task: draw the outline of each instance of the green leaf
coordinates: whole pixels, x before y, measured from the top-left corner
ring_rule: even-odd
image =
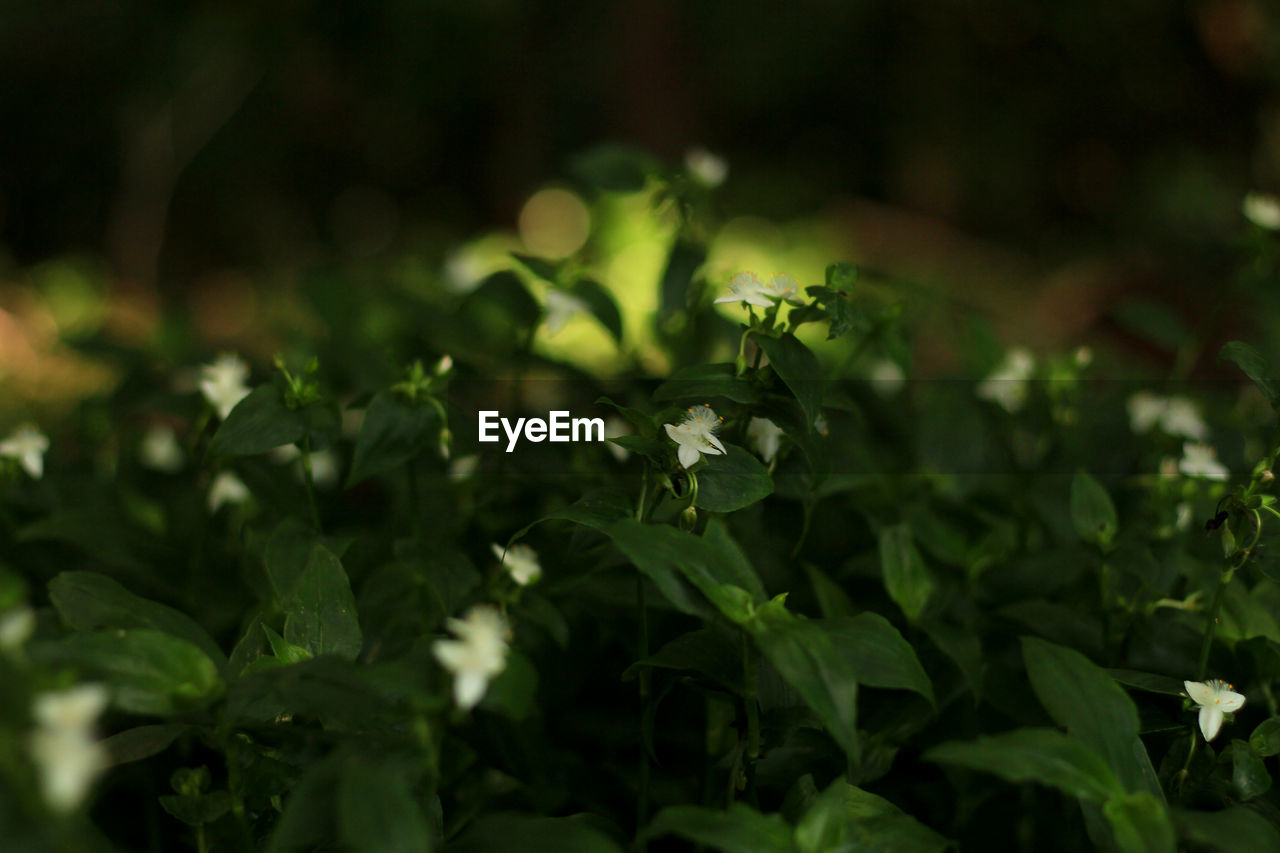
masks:
[[[725,363],[699,365],[678,369],[652,393],[654,402],[669,402],[678,401],[704,403],[716,397],[723,397],[729,400],[750,405],[758,402],[764,397],[760,389],[744,378],[737,376],[733,365]]]
[[[372,476],[401,467],[412,461],[437,436],[440,426],[436,412],[432,406],[415,406],[390,392],[384,391],[376,394],[366,410],[355,446],[351,468],[346,484],[348,488]]]
[[[858,276],[857,268],[854,264],[847,262],[837,262],[828,266],[825,271],[825,282],[827,287],[836,290],[851,290],[855,284]]]
[[[820,795],[814,798],[805,814],[797,824],[794,835],[797,846],[802,853],[829,853],[839,851],[893,851],[897,853],[931,853],[951,847],[951,842],[904,812],[891,802],[847,783],[842,779],[837,779]]]
[[[777,338],[753,332],[752,338],[768,356],[771,367],[796,398],[803,410],[807,421],[806,431],[811,431],[813,422],[820,412],[823,394],[820,365],[813,353],[792,334],[787,333]]]
[[[84,552],[93,561],[117,568],[145,574],[149,572],[151,565],[176,558],[150,534],[131,523],[113,509],[107,508],[69,509],[55,512],[21,529],[16,538],[18,542],[53,541],[68,544]]]
[[[687,307],[689,288],[694,276],[707,258],[707,250],[703,245],[678,239],[673,245],[661,278],[659,316],[664,318]]]
[[[1253,749],[1250,743],[1243,740],[1233,739],[1231,749],[1233,767],[1232,786],[1240,801],[1249,801],[1271,789],[1272,781],[1261,755]]]
[[[1223,346],[1218,355],[1218,360],[1228,359],[1236,363],[1251,381],[1257,386],[1269,403],[1274,411],[1280,414],[1280,380],[1271,366],[1256,349],[1245,343],[1238,341],[1232,341]]]
[[[644,189],[649,175],[657,170],[657,164],[650,155],[632,147],[616,144],[600,144],[577,154],[568,161],[566,171],[574,178],[592,187],[611,192],[634,193]]]
[[[1221,853],[1244,853],[1248,851],[1267,851],[1280,850],[1280,831],[1264,817],[1251,809],[1243,806],[1232,806],[1220,811],[1209,812],[1197,811],[1178,811],[1174,813],[1174,819],[1182,839]]]
[[[262,453],[300,440],[307,429],[301,411],[289,409],[285,404],[280,389],[273,384],[266,384],[255,389],[236,406],[222,423],[210,442],[208,452],[211,457],[229,457]]]
[[[506,666],[502,672],[490,682],[480,706],[486,710],[501,713],[518,722],[526,718],[534,710],[538,683],[538,673],[530,659],[518,650],[513,649],[509,653]]]
[[[76,631],[90,631],[101,628],[148,628],[158,630],[188,641],[202,650],[211,660],[220,665],[226,664],[226,657],[207,631],[185,614],[168,606],[137,596],[108,576],[94,572],[68,571],[58,575],[48,584],[50,599],[64,621]]]
[[[911,690],[921,695],[931,703],[935,702],[932,685],[914,650],[897,629],[879,614],[865,611],[857,616],[825,620],[824,624],[833,637],[837,647],[853,665],[859,684],[879,688]]]
[[[1183,695],[1185,691],[1181,680],[1167,676],[1133,670],[1110,668],[1105,671],[1118,682],[1126,686],[1135,688],[1150,692],[1179,696]]]
[[[1249,743],[1257,754],[1264,757],[1280,754],[1280,715],[1266,719],[1254,729],[1249,739]]]
[[[910,528],[904,523],[882,529],[879,536],[879,554],[884,583],[887,591],[909,620],[914,623],[918,620],[932,594],[933,584],[923,560],[912,539]]]
[[[829,618],[852,616],[856,614],[856,610],[844,590],[817,568],[807,564],[805,568],[823,616]]]
[[[606,405],[613,409],[636,428],[640,436],[649,437],[656,436],[658,427],[653,416],[639,409],[627,407],[619,404],[607,397],[601,396],[595,401],[597,405]]]
[[[1107,491],[1091,476],[1082,470],[1075,474],[1071,487],[1070,506],[1072,521],[1079,536],[1086,541],[1105,547],[1109,545],[1117,530],[1117,519],[1115,507]]]
[[[742,651],[739,643],[729,638],[724,632],[710,628],[703,628],[680,635],[666,644],[654,654],[631,665],[623,674],[625,681],[634,678],[640,670],[647,667],[697,673],[735,693],[743,691],[743,670]]]
[[[1137,791],[1115,797],[1103,805],[1103,812],[1114,833],[1118,850],[1122,853],[1174,853],[1176,846],[1175,834],[1164,803],[1145,791]]]
[[[667,835],[675,835],[726,853],[795,853],[796,847],[792,839],[792,831],[780,814],[763,814],[742,803],[734,802],[724,811],[696,806],[673,806],[663,809],[642,833],[642,838],[649,839]]]
[[[509,252],[510,256],[518,262],[526,269],[539,279],[554,284],[558,282],[560,274],[566,263],[562,261],[555,261],[515,252]]]
[[[698,493],[695,503],[698,507],[715,512],[731,512],[757,502],[773,492],[773,482],[766,467],[751,454],[736,445],[728,444],[724,455],[705,455],[705,465],[697,471]]]
[[[160,631],[145,629],[117,629],[73,634],[57,642],[33,643],[28,647],[32,659],[46,664],[72,666],[87,677],[101,679],[112,689],[114,704],[123,710],[143,714],[169,715],[203,709],[220,696],[224,686],[215,663],[194,644]]]
[[[923,625],[922,629],[936,647],[952,660],[961,673],[976,702],[980,700],[983,694],[984,658],[980,640],[970,632],[949,624],[934,621]]]
[[[265,624],[260,624],[276,659],[283,663],[295,663],[310,659],[314,656],[305,648],[290,643]]]
[[[1138,736],[1139,718],[1133,702],[1119,685],[1104,671],[1078,652],[1034,637],[1022,637],[1023,655],[1033,690],[1050,715],[1071,734],[1098,752],[1107,762],[1128,792],[1144,790],[1163,800],[1163,795],[1146,750]]]
[[[800,618],[786,611],[780,600],[775,600],[758,609],[756,616],[747,626],[760,650],[785,681],[795,688],[822,721],[838,744],[842,747],[851,761],[857,761],[860,755],[856,721],[856,702],[858,675],[849,659],[838,646],[839,639],[823,621]]]
[[[537,324],[542,314],[542,309],[538,302],[529,292],[524,282],[513,271],[505,270],[492,274],[475,290],[465,298],[458,311],[459,318],[465,321],[463,326],[474,328],[480,339],[474,343],[498,348],[505,346],[507,351],[514,349],[520,336],[512,332],[522,332]]]
[[[339,832],[345,849],[355,853],[427,853],[431,848],[430,828],[405,774],[391,762],[379,762],[356,758],[347,762],[339,779],[337,790],[337,817]]]
[[[346,573],[337,557],[322,545],[315,545],[311,551],[306,568],[298,580],[293,596],[285,605],[284,639],[315,656],[330,654],[352,660],[359,654],[362,643],[355,602]]]
[[[568,291],[574,296],[583,302],[594,317],[609,333],[616,342],[621,342],[623,335],[622,317],[616,302],[611,292],[597,281],[581,277]]]
[[[958,765],[973,770],[996,774],[1011,782],[1037,782],[1055,787],[1069,795],[1100,803],[1125,793],[1115,775],[1099,755],[1083,743],[1056,730],[1025,728],[998,735],[980,737],[973,741],[952,741],[930,749],[923,757],[929,761]]]
[[[523,853],[625,853],[622,845],[580,817],[551,818],[511,813],[495,813],[486,815],[475,822],[458,838],[445,846],[444,853],[507,853],[513,849],[513,842],[518,839],[518,849]]]
[[[158,797],[161,807],[171,815],[189,826],[199,826],[216,821],[230,810],[233,801],[228,791],[216,791],[207,794],[181,795],[165,795]]]
[[[154,724],[132,727],[102,740],[102,745],[107,751],[110,766],[116,766],[148,758],[163,752],[181,735],[193,728],[186,724]]]

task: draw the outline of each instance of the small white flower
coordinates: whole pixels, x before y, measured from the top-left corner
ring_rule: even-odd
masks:
[[[508,650],[509,630],[503,617],[496,608],[489,605],[476,605],[470,609],[464,619],[448,619],[446,625],[458,639],[437,639],[432,646],[433,654],[442,666],[453,674],[455,703],[462,709],[469,710],[479,703],[487,689],[489,681],[505,669]]]
[[[330,488],[338,482],[341,464],[340,459],[336,452],[331,447],[311,453],[310,458],[312,470],[312,480],[317,488],[326,489]]]
[[[766,464],[772,462],[778,451],[783,430],[770,420],[753,416],[748,425],[746,433],[747,437],[752,440],[762,459]]]
[[[694,147],[687,150],[685,156],[685,167],[690,176],[699,183],[709,188],[719,187],[727,178],[729,167],[725,159],[712,153],[701,147]]]
[[[868,375],[872,388],[880,397],[885,398],[893,397],[901,390],[905,383],[905,375],[900,367],[890,359],[882,359],[872,365]]]
[[[1227,480],[1230,475],[1229,470],[1216,459],[1216,451],[1212,446],[1189,442],[1183,444],[1183,457],[1178,463],[1178,469],[1183,475],[1221,481]]]
[[[30,742],[31,753],[39,772],[42,791],[49,805],[57,811],[69,811],[81,803],[95,778],[106,768],[109,760],[106,750],[94,737],[93,728],[95,721],[109,702],[109,694],[102,685],[86,684],[58,692],[41,694],[35,698],[32,710],[37,725]]]
[[[251,496],[249,489],[233,472],[225,471],[218,474],[213,481],[209,490],[207,500],[209,512],[213,515],[224,503],[241,504],[248,500]]]
[[[220,418],[225,419],[231,411],[251,390],[246,383],[249,376],[249,366],[235,354],[223,354],[211,364],[202,366],[199,387],[206,400],[211,404],[218,413]]]
[[[439,359],[434,369],[435,376],[444,376],[453,370],[453,360],[450,355],[446,354]]]
[[[536,552],[533,548],[525,544],[515,544],[504,550],[502,546],[494,543],[491,547],[494,554],[515,581],[522,586],[526,586],[536,581],[541,577],[542,571]]]
[[[24,605],[8,612],[0,616],[0,651],[7,652],[15,651],[23,647],[34,631],[36,623],[35,611]]]
[[[1185,502],[1180,502],[1175,508],[1176,515],[1175,522],[1175,528],[1179,531],[1184,531],[1190,528],[1193,518],[1193,513],[1191,505]]]
[[[690,468],[700,460],[701,454],[718,455],[726,452],[723,445],[713,433],[722,421],[708,405],[691,407],[679,425],[665,424],[667,435],[678,445],[678,459],[684,468]]]
[[[479,462],[479,456],[475,454],[455,458],[451,463],[448,472],[448,477],[451,482],[458,483],[463,482],[471,478],[477,469]]]
[[[1212,741],[1219,733],[1225,714],[1237,712],[1245,703],[1247,697],[1233,691],[1233,686],[1221,680],[1214,679],[1207,682],[1184,681],[1184,687],[1189,697],[1200,707],[1198,720],[1201,731],[1206,741]]]
[[[1140,391],[1130,396],[1127,402],[1127,407],[1132,431],[1139,434],[1149,432],[1162,418],[1168,406],[1166,399],[1146,391]]]
[[[546,299],[546,310],[544,323],[548,335],[554,335],[561,331],[574,316],[588,313],[588,306],[581,300],[560,290],[554,289],[548,291]]]
[[[22,424],[9,437],[0,442],[0,456],[9,457],[18,459],[22,468],[34,479],[39,479],[43,472],[43,457],[49,446],[48,438],[32,424]]]
[[[764,286],[753,272],[742,272],[732,278],[728,286],[730,294],[716,299],[714,303],[724,303],[741,302],[745,304],[766,308],[771,308],[775,304],[764,292]]]
[[[978,397],[998,404],[1011,413],[1018,411],[1025,403],[1028,390],[1028,381],[1034,372],[1035,364],[1034,358],[1028,350],[1018,347],[1010,350],[1001,364],[983,381],[978,384],[976,391]]]
[[[1259,227],[1270,230],[1280,230],[1280,199],[1273,195],[1255,192],[1246,194],[1242,204],[1242,212],[1247,219]]]
[[[787,275],[774,275],[767,283],[761,286],[761,291],[765,296],[775,300],[784,300],[793,304],[801,305],[805,302],[799,294],[799,283],[794,277]]]
[[[1208,429],[1195,404],[1187,398],[1175,396],[1170,398],[1160,420],[1160,426],[1167,434],[1202,441],[1207,437]]]
[[[140,461],[146,467],[164,473],[175,473],[184,466],[184,455],[174,430],[169,426],[162,424],[154,424],[147,429],[140,444]]]

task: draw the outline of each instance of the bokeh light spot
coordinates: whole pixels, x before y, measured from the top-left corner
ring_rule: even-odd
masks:
[[[584,202],[574,193],[558,188],[551,188],[538,191],[527,200],[518,217],[518,228],[521,239],[530,252],[543,257],[562,258],[572,254],[582,247],[586,241],[590,230],[590,214]]]

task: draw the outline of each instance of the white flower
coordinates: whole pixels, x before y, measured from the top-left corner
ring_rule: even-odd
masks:
[[[1162,418],[1168,405],[1168,400],[1146,391],[1140,391],[1130,396],[1127,402],[1127,408],[1130,420],[1131,429],[1136,433],[1146,433]]]
[[[236,405],[249,394],[251,389],[246,384],[249,374],[249,366],[234,354],[224,354],[211,364],[202,366],[199,387],[206,400],[215,408],[220,418],[225,419]]]
[[[22,424],[7,438],[0,442],[0,456],[9,457],[18,459],[23,469],[34,479],[39,479],[43,472],[43,457],[49,446],[48,438],[32,424]]]
[[[546,303],[545,325],[548,335],[554,335],[563,329],[570,319],[579,314],[584,314],[588,312],[588,306],[581,300],[560,290],[553,289],[547,292]]]
[[[183,452],[173,428],[163,424],[152,424],[145,433],[140,445],[140,460],[145,467],[164,473],[174,473],[180,470],[184,464]]]
[[[1223,681],[1214,679],[1207,682],[1184,681],[1184,687],[1188,695],[1200,708],[1198,721],[1202,733],[1206,741],[1212,741],[1218,734],[1226,714],[1238,711],[1245,703],[1247,697],[1233,691],[1233,686]]]
[[[820,413],[815,418],[813,424],[814,430],[825,437],[829,435],[829,424],[824,415]]]
[[[787,275],[774,275],[767,283],[761,286],[761,292],[771,299],[788,301],[793,304],[801,305],[805,302],[799,294],[799,283],[794,277]]]
[[[752,417],[748,425],[746,433],[747,437],[752,440],[765,463],[770,463],[776,455],[780,445],[780,441],[783,431],[772,420],[756,417]]]
[[[542,571],[536,552],[533,548],[525,544],[515,544],[504,550],[502,546],[495,543],[491,545],[493,553],[519,585],[525,586],[536,581],[541,577]]]
[[[458,639],[437,639],[432,647],[435,658],[454,675],[454,694],[457,705],[465,710],[473,708],[482,699],[490,680],[505,670],[508,645],[509,630],[502,615],[491,605],[476,605],[470,609],[464,619],[448,619],[446,625]]]
[[[1242,204],[1242,211],[1245,217],[1259,227],[1270,230],[1280,230],[1280,199],[1273,195],[1255,192],[1246,194]]]
[[[1019,410],[1025,404],[1028,381],[1034,372],[1035,362],[1031,352],[1019,347],[1010,350],[1001,364],[983,381],[979,383],[976,389],[977,396],[982,399],[997,403],[1011,413]]]
[[[685,154],[685,167],[690,176],[699,183],[709,188],[719,187],[727,178],[729,167],[725,159],[714,154],[701,147],[694,147],[687,150]]]
[[[317,488],[327,489],[333,486],[338,482],[340,471],[340,460],[336,452],[329,448],[310,453],[312,473],[312,480]]]
[[[35,612],[29,607],[24,605],[0,616],[0,651],[10,652],[15,651],[23,646],[33,633],[36,623]]]
[[[733,277],[729,284],[729,295],[717,298],[714,303],[725,303],[740,302],[758,307],[771,308],[774,303],[764,292],[764,286],[759,280],[754,273],[743,272]]]
[[[45,693],[36,697],[31,710],[38,726],[30,739],[31,753],[39,772],[42,791],[49,805],[57,811],[70,811],[83,800],[95,778],[106,768],[109,758],[105,748],[94,738],[93,725],[108,703],[109,694],[102,685],[86,684],[55,693]]]
[[[1170,398],[1160,418],[1160,426],[1167,434],[1202,441],[1207,437],[1208,429],[1194,403],[1187,398],[1175,396]]]
[[[902,388],[905,383],[905,376],[901,368],[893,361],[883,358],[872,365],[868,375],[872,388],[881,398],[888,398],[896,395]]]
[[[474,475],[479,463],[479,455],[472,454],[456,458],[452,461],[448,470],[448,477],[451,482],[458,483],[466,481]]]
[[[450,355],[446,354],[439,359],[434,369],[435,376],[444,376],[453,370],[453,360]]]
[[[679,425],[666,424],[665,428],[669,436],[678,446],[678,457],[681,464],[686,469],[691,467],[699,461],[701,454],[718,455],[726,452],[724,446],[713,433],[723,419],[717,417],[709,405],[691,407]]]
[[[1175,522],[1175,528],[1179,531],[1184,531],[1190,528],[1193,518],[1193,513],[1191,505],[1185,502],[1181,502],[1175,506],[1176,515]]]
[[[241,504],[248,500],[251,496],[249,489],[236,475],[227,470],[218,474],[213,481],[209,490],[207,500],[209,512],[214,514],[224,503]]]
[[[1183,446],[1183,457],[1178,463],[1178,469],[1184,476],[1223,481],[1229,479],[1230,473],[1227,468],[1217,461],[1215,449],[1209,445],[1186,442]]]

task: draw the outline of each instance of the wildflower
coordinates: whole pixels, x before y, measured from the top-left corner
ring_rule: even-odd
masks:
[[[1207,437],[1208,429],[1194,403],[1186,397],[1170,397],[1164,411],[1160,418],[1160,427],[1168,434],[1201,441]]]
[[[489,605],[476,605],[470,609],[464,619],[450,618],[447,622],[448,629],[459,639],[437,639],[432,646],[433,654],[443,667],[454,675],[454,700],[461,709],[468,710],[478,704],[486,691],[489,681],[505,669],[508,650],[509,630],[503,617],[496,608]]]
[[[34,631],[36,620],[34,611],[29,607],[24,605],[0,616],[0,651],[7,652],[15,651],[23,647]]]
[[[756,417],[752,417],[748,425],[746,433],[747,437],[752,440],[765,463],[770,463],[776,455],[779,448],[782,431],[775,423],[768,419]]]
[[[183,453],[175,432],[171,427],[163,424],[152,424],[144,435],[140,445],[140,460],[145,467],[164,473],[175,473],[183,467],[184,462]]]
[[[900,367],[893,361],[886,359],[882,359],[871,366],[868,376],[873,390],[882,398],[888,398],[896,395],[902,388],[905,383],[905,375]]]
[[[976,389],[977,396],[982,399],[997,403],[1010,413],[1018,411],[1025,404],[1028,381],[1034,372],[1035,362],[1031,352],[1019,347],[1010,350],[1001,364],[983,381],[979,383]]]
[[[241,504],[248,500],[251,496],[249,489],[236,475],[228,471],[224,471],[217,475],[210,486],[207,499],[209,512],[213,515],[224,503]]]
[[[533,548],[525,544],[515,544],[504,550],[502,546],[495,543],[491,546],[494,554],[518,584],[524,586],[534,582],[541,577],[542,571],[536,552]]]
[[[249,366],[235,354],[224,354],[211,364],[202,366],[199,387],[206,400],[215,408],[220,418],[225,419],[236,405],[249,394],[251,389],[246,384],[249,374]]]
[[[439,359],[434,369],[434,374],[439,377],[449,374],[453,368],[453,360],[450,355],[446,354]]]
[[[678,459],[684,468],[690,468],[700,460],[701,454],[718,455],[726,452],[723,445],[714,433],[723,419],[717,417],[709,405],[691,407],[679,425],[666,424],[665,428],[669,436],[678,446]]]
[[[714,303],[726,303],[739,302],[765,308],[773,307],[774,303],[764,292],[764,287],[754,273],[748,272],[742,272],[732,278],[729,284],[729,295],[717,298]]]
[[[813,424],[813,429],[824,437],[829,435],[829,423],[823,414],[818,414],[815,418]]]
[[[1229,470],[1216,460],[1216,451],[1212,446],[1189,442],[1183,444],[1183,457],[1178,463],[1178,469],[1183,475],[1221,481],[1227,480],[1230,475]]]
[[[729,167],[725,159],[712,153],[701,147],[695,147],[687,150],[685,154],[685,167],[690,176],[698,183],[708,188],[714,188],[720,186],[727,178]]]
[[[579,299],[560,290],[553,289],[547,292],[545,323],[548,335],[554,335],[563,329],[570,319],[579,314],[584,314],[588,312],[588,306]]]
[[[1146,391],[1141,391],[1132,395],[1127,402],[1127,406],[1131,428],[1136,433],[1147,433],[1160,421],[1168,405],[1168,400]]]
[[[464,482],[473,476],[478,466],[479,456],[475,454],[454,458],[448,470],[448,477],[451,482],[456,483]]]
[[[107,767],[108,757],[106,750],[93,734],[93,724],[107,705],[110,696],[102,685],[86,684],[55,693],[45,693],[36,697],[32,710],[37,726],[30,743],[31,753],[39,772],[42,791],[49,805],[57,811],[70,811],[84,799],[93,780]]]
[[[784,300],[793,304],[803,304],[804,299],[799,296],[799,284],[794,277],[787,275],[774,275],[767,283],[761,286],[761,292],[766,296],[775,300]]]
[[[1211,741],[1217,736],[1224,719],[1224,715],[1238,711],[1245,704],[1246,696],[1232,691],[1234,686],[1216,678],[1207,682],[1184,681],[1184,687],[1189,697],[1200,707],[1198,720],[1201,731],[1206,741]]]
[[[49,446],[48,438],[30,423],[19,426],[8,438],[0,442],[0,456],[9,457],[18,459],[22,468],[34,479],[39,479],[43,472],[43,457]]]
[[[1242,204],[1242,212],[1247,219],[1259,227],[1269,230],[1280,230],[1280,199],[1273,195],[1255,192],[1246,194]]]

